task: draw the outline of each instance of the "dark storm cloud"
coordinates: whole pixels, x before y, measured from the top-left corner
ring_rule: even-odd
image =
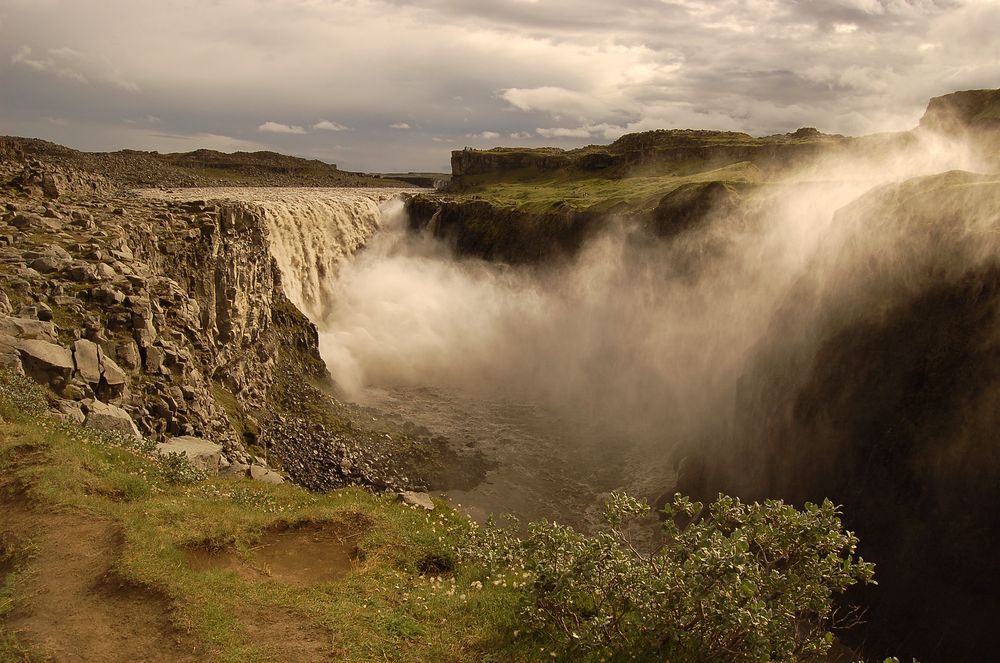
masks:
[[[906,128],[916,123],[927,97],[955,89],[995,86],[1000,79],[999,4],[991,0],[961,2],[918,0],[627,0],[241,0],[0,0],[0,132],[44,137],[88,149],[127,147],[165,150],[266,148],[322,158],[355,169],[446,169],[449,149],[510,143],[576,145],[609,140],[629,130],[687,126],[771,133],[809,124],[827,131],[853,133]]]

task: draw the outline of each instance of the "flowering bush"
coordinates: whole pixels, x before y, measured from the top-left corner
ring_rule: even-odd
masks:
[[[707,506],[679,495],[665,509],[665,543],[648,553],[638,549],[629,536],[631,523],[650,514],[648,504],[617,492],[605,506],[606,529],[592,536],[555,523],[533,523],[523,538],[492,523],[471,530],[462,551],[465,557],[486,566],[492,573],[514,572],[525,579],[522,615],[527,627],[546,634],[560,644],[562,654],[578,658],[664,660],[673,663],[731,661],[798,661],[824,655],[833,643],[834,597],[858,582],[873,583],[873,566],[856,556],[857,537],[843,530],[838,509],[829,501],[800,510],[776,500],[749,504],[725,495]]]

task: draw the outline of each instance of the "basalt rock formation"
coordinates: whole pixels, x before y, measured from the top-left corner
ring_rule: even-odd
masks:
[[[163,453],[179,452],[199,464],[205,443],[219,450],[213,469],[280,481],[276,468],[301,484],[318,489],[357,483],[385,489],[422,485],[403,454],[388,453],[389,436],[371,426],[356,426],[358,418],[331,395],[335,388],[319,355],[317,329],[288,297],[272,241],[282,230],[278,219],[259,206],[232,200],[172,200],[136,196],[123,189],[130,181],[95,176],[64,161],[32,158],[0,161],[9,179],[0,201],[0,367],[30,376],[50,389],[53,410],[66,418],[158,442]],[[413,449],[421,446],[404,436],[395,439]]]

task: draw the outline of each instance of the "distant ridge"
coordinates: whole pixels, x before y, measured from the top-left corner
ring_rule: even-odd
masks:
[[[331,186],[372,187],[407,186],[406,182],[341,170],[335,165],[312,159],[306,159],[267,151],[227,153],[205,149],[182,153],[161,153],[153,151],[121,150],[113,152],[83,152],[40,139],[5,136],[0,138],[0,160],[17,161],[37,159],[109,178],[114,183],[128,187],[269,186]]]

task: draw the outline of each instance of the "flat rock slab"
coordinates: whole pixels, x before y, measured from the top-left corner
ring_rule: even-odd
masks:
[[[220,467],[222,446],[201,438],[189,436],[172,437],[156,446],[157,452],[161,455],[167,455],[171,453],[178,453],[184,455],[193,466],[218,474]]]
[[[88,383],[95,386],[100,383],[101,375],[100,348],[96,343],[83,339],[75,341],[73,348],[73,355],[75,360],[77,373]]]
[[[432,510],[435,508],[432,500],[429,494],[424,492],[404,491],[399,493],[400,500],[412,507],[421,508],[427,510]]]
[[[25,340],[41,340],[52,342],[57,342],[57,334],[53,322],[45,322],[35,319],[21,318],[4,315],[0,315],[0,333]]]
[[[75,367],[73,361],[72,353],[64,347],[46,341],[34,339],[22,339],[0,333],[0,349],[9,355],[11,349],[18,351],[20,355],[24,373],[40,384],[48,384],[59,378],[66,380],[71,376]]]

